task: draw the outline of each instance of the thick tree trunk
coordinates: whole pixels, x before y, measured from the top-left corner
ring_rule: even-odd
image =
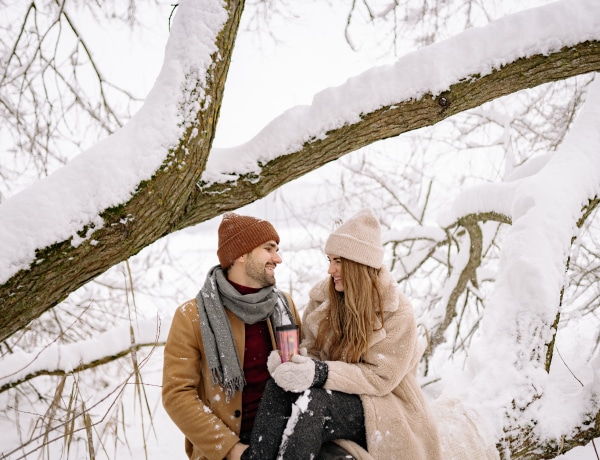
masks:
[[[163,236],[243,206],[267,195],[280,186],[346,154],[372,143],[423,127],[433,125],[446,118],[503,96],[542,84],[600,70],[600,42],[588,42],[545,56],[535,56],[519,59],[486,76],[477,76],[454,85],[446,92],[434,98],[431,94],[409,102],[402,101],[363,115],[359,122],[328,132],[324,139],[306,141],[298,151],[277,158],[263,166],[260,177],[240,178],[234,183],[215,183],[201,191],[194,185],[203,172],[212,143],[221,103],[225,80],[244,2],[229,2],[230,17],[219,39],[219,59],[215,59],[208,82],[195,82],[205,88],[207,98],[200,102],[197,124],[183,133],[179,149],[170,153],[167,162],[180,164],[179,168],[161,168],[151,180],[140,184],[136,196],[117,208],[107,209],[102,215],[105,225],[78,247],[72,247],[70,241],[64,241],[38,251],[36,262],[28,269],[18,272],[0,288],[0,341],[6,339],[81,286],[114,265],[127,259]]]
[[[244,0],[229,0],[227,8],[229,15],[228,20],[217,39],[218,52],[214,56],[206,81],[189,82],[187,88],[202,87],[196,94],[204,94],[206,99],[198,101],[199,110],[196,123],[181,134],[179,147],[166,155],[165,163],[150,180],[139,184],[137,193],[127,202],[117,207],[105,210],[101,215],[105,225],[78,247],[72,247],[70,239],[36,251],[36,261],[29,269],[18,272],[0,288],[0,341],[4,340],[65,298],[76,289],[114,265],[130,257],[161,237],[179,228],[176,224],[187,211],[190,196],[196,193],[195,182],[205,167],[214,136],[222,100],[225,82],[244,4]],[[85,235],[89,228],[81,228],[81,234]],[[168,162],[172,167],[165,167]]]

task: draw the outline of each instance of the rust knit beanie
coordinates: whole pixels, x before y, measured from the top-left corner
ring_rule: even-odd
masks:
[[[371,209],[365,208],[357,213],[331,233],[325,245],[325,253],[338,256],[378,269],[383,265],[384,250],[381,239],[381,230],[379,221]]]
[[[272,240],[279,244],[280,238],[272,224],[267,221],[248,216],[244,216],[229,212],[224,215],[218,230],[218,247],[217,254],[221,267],[224,269],[228,268],[236,259],[250,252],[257,247],[266,242]]]

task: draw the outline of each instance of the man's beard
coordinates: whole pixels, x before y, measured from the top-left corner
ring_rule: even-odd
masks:
[[[246,272],[247,276],[258,283],[262,287],[272,286],[275,285],[275,276],[267,273],[265,268],[266,266],[256,261],[249,255],[246,265]],[[275,267],[274,263],[272,267]]]

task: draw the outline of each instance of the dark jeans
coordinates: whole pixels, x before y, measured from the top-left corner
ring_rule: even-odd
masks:
[[[312,388],[301,394],[286,392],[271,379],[267,383],[255,421],[251,437],[250,447],[242,454],[242,460],[275,460],[280,453],[285,460],[304,460],[317,457],[323,443],[337,439],[347,439],[357,443],[366,449],[366,440],[363,408],[359,396],[320,388]]]

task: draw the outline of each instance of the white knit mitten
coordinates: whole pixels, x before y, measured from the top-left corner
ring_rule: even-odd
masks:
[[[270,374],[272,377],[274,372],[281,363],[282,363],[280,354],[278,350],[272,350],[268,358],[267,363],[267,367]]]
[[[292,360],[281,364],[275,370],[272,375],[276,383],[283,389],[287,391],[299,393],[311,387],[315,376],[315,362],[310,358],[297,354],[292,357]]]

